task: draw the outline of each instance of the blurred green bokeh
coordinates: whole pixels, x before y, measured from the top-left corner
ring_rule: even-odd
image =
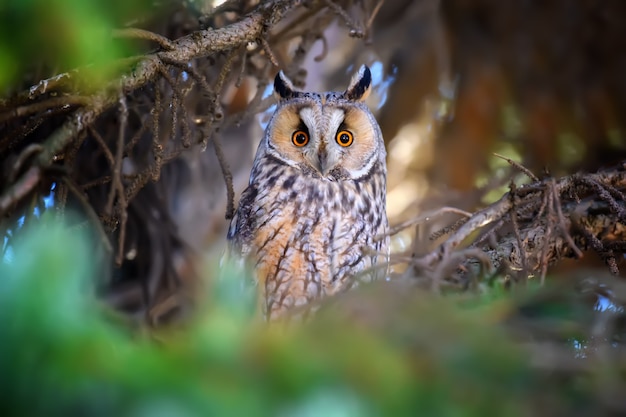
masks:
[[[46,216],[35,225],[27,225],[12,242],[13,257],[0,263],[0,414],[5,415],[175,416],[389,416],[520,416],[533,415],[537,405],[549,406],[550,416],[567,411],[568,398],[560,392],[568,387],[548,386],[528,365],[527,357],[505,333],[487,319],[492,312],[488,305],[467,303],[433,297],[399,297],[383,307],[373,326],[346,319],[331,309],[322,310],[320,317],[307,325],[269,328],[252,320],[251,297],[236,295],[242,283],[233,276],[216,280],[207,286],[204,305],[193,320],[182,327],[159,332],[147,337],[116,324],[96,300],[92,286],[95,256],[88,235]],[[572,399],[584,405],[586,398],[573,390]],[[386,295],[372,292],[378,299]]]
[[[0,5],[0,93],[4,94],[19,87],[24,88],[23,82],[33,82],[76,68],[87,68],[82,75],[84,79],[89,81],[90,87],[97,88],[110,74],[111,68],[107,64],[118,58],[130,55],[132,51],[129,43],[121,40],[112,41],[111,30],[130,24],[150,6],[150,0],[113,0],[109,1],[87,0],[4,0]]]

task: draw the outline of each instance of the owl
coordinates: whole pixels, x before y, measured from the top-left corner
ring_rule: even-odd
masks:
[[[358,281],[375,279],[386,274],[389,242],[386,232],[388,228],[386,209],[386,151],[381,131],[373,115],[363,102],[370,92],[372,77],[368,67],[362,65],[344,92],[311,93],[297,91],[281,70],[273,83],[279,101],[257,150],[248,185],[242,194],[228,233],[231,252],[245,259],[254,270],[261,313],[268,321],[280,317],[287,311],[354,286]]]

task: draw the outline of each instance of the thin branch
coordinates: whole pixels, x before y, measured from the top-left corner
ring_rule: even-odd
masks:
[[[561,201],[556,191],[552,191],[552,195],[554,207],[557,215],[558,221],[558,225],[564,238],[578,259],[582,258],[583,255],[582,252],[575,243],[565,223],[565,218],[563,214],[561,205]],[[551,179],[550,183],[550,187],[555,190],[556,188],[556,183],[554,179]]]
[[[355,22],[353,20],[345,10],[333,0],[324,0],[324,3],[344,20],[350,31],[350,36],[358,38],[364,38],[365,34],[362,28]]]
[[[549,179],[527,186],[529,192],[521,193],[522,189],[514,190],[519,201],[511,202],[510,193],[494,204],[476,213],[446,241],[425,256],[415,259],[421,264],[429,265],[434,268],[455,254],[454,250],[472,234],[484,226],[490,227],[489,234],[512,221],[508,210],[516,210],[519,216],[519,207],[527,206],[534,202],[537,211],[546,212],[539,218],[529,216],[523,220],[518,216],[519,230],[519,238],[514,230],[505,235],[497,237],[497,242],[490,247],[481,248],[491,260],[494,268],[498,270],[504,266],[505,270],[516,271],[525,269],[522,262],[525,254],[531,254],[527,259],[528,276],[539,274],[542,282],[545,278],[548,267],[564,257],[578,257],[587,249],[595,250],[606,262],[613,274],[617,272],[616,255],[612,249],[619,246],[610,246],[611,242],[626,240],[626,224],[620,221],[611,204],[594,192],[598,187],[594,185],[583,186],[578,175],[558,179]],[[617,168],[592,174],[585,174],[589,183],[594,182],[602,186],[609,184],[621,193],[626,189],[626,171]],[[468,260],[465,267],[470,274],[479,267],[474,260]],[[473,248],[485,239],[485,234],[474,237]],[[576,229],[572,231],[567,228],[568,220]],[[587,195],[586,200],[581,200],[577,195]],[[573,195],[571,190],[578,190]]]
[[[216,133],[210,134],[210,139],[213,143],[216,156],[219,162],[223,177],[225,182],[227,193],[227,205],[225,217],[228,220],[232,219],[235,211],[234,204],[234,198],[235,194],[234,192],[233,177],[222,148],[221,141]]]
[[[163,156],[163,147],[160,142],[160,117],[162,104],[161,103],[161,90],[155,84],[155,96],[154,105],[151,111],[152,115],[152,128],[153,132],[152,143],[152,149],[154,161],[151,177],[153,181],[157,181],[160,175]]]
[[[7,134],[0,141],[0,152],[13,149],[18,144],[26,137],[31,134],[50,118],[70,111],[70,108],[62,108],[51,109],[42,114],[38,115],[38,117],[29,117],[24,124],[21,124]]]
[[[626,220],[626,210],[623,205],[617,202],[615,198],[611,194],[614,194],[624,202],[624,194],[620,192],[613,187],[609,185],[613,191],[612,193],[608,190],[607,185],[602,184],[595,180],[586,176],[578,175],[576,178],[577,181],[590,187],[597,193],[599,197],[608,203],[614,212],[618,214],[621,218]]]
[[[548,267],[550,263],[548,255],[554,233],[554,228],[550,226],[553,215],[554,205],[553,207],[554,195],[557,192],[556,187],[551,186],[546,188],[545,192],[548,201],[547,212],[548,221],[544,223],[543,233],[544,237],[541,245],[540,270],[540,284],[544,285]],[[519,248],[519,250],[523,250],[523,248]]]
[[[87,137],[87,131],[85,130],[79,134],[77,138],[66,151],[64,157],[64,164],[68,167],[67,172],[71,172],[71,171],[80,148]],[[62,180],[58,185],[58,191],[56,194],[56,213],[59,219],[63,216],[66,205],[68,194],[68,187]]]
[[[176,46],[171,40],[166,37],[156,33],[142,29],[136,28],[126,28],[122,29],[116,29],[112,31],[112,36],[119,38],[133,38],[137,39],[148,40],[156,43],[164,49],[169,51],[174,50]]]
[[[278,0],[262,3],[258,8],[240,21],[221,29],[214,30],[210,29],[198,31],[174,41],[174,49],[169,51],[162,51],[145,56],[134,65],[133,71],[115,82],[110,88],[105,88],[98,94],[92,97],[89,104],[75,112],[66,123],[49,136],[43,145],[44,149],[38,158],[38,162],[44,166],[52,162],[54,156],[61,152],[77,134],[96,120],[101,113],[118,102],[119,95],[139,88],[156,79],[165,61],[188,62],[194,59],[235,48],[257,39],[264,33],[267,27],[273,25],[283,16],[300,5],[301,1],[287,0]],[[115,90],[116,94],[108,93]]]
[[[234,85],[238,88],[240,88],[245,73],[246,67],[248,53],[244,50],[241,60],[240,69],[238,76]]]
[[[137,143],[141,138],[144,134],[148,128],[149,124],[147,120],[149,116],[148,115],[144,115],[141,120],[141,124],[139,128],[133,135],[133,136],[126,144],[124,148],[124,156],[129,156],[132,151]]]
[[[125,198],[125,192],[121,178],[122,172],[122,163],[125,133],[127,128],[128,114],[128,109],[125,97],[123,97],[119,100],[120,110],[120,115],[118,139],[116,146],[115,163],[112,172],[112,178],[113,180],[107,204],[107,213],[110,213],[113,201],[113,195],[117,195],[117,205],[120,219],[120,223],[118,243],[118,250],[115,261],[118,267],[121,266],[123,259],[127,217],[127,201]]]
[[[429,221],[436,217],[450,213],[458,214],[467,218],[471,217],[473,215],[466,211],[452,207],[443,207],[426,213],[425,213],[401,223],[389,229],[386,233],[378,235],[373,239],[376,241],[380,240],[388,236],[392,236],[409,227]]]
[[[15,203],[23,198],[35,189],[41,179],[41,169],[37,166],[31,166],[22,176],[5,191],[4,191],[0,197],[0,215],[4,215]]]
[[[103,152],[105,157],[111,168],[115,165],[114,157],[108,146],[100,134],[97,130],[90,126],[88,130],[91,136],[92,136]]]
[[[459,229],[462,225],[466,223],[471,214],[470,215],[459,219],[453,223],[434,232],[429,235],[429,240],[433,241],[437,240],[443,236],[447,235],[454,232]]]
[[[106,184],[112,181],[112,177],[110,176],[105,176],[86,183],[78,186],[84,191],[85,191],[91,188],[102,185]]]
[[[510,185],[510,195],[512,206],[510,213],[511,222],[513,227],[514,234],[519,248],[520,248],[520,255],[522,267],[522,274],[524,279],[528,278],[529,271],[528,266],[528,258],[527,251],[523,249],[524,245],[521,236],[519,223],[518,222],[515,201],[515,193],[516,187],[514,182],[512,181]]]
[[[0,99],[0,111],[3,111],[8,108],[18,106],[23,103],[31,101],[41,95],[67,86],[70,82],[74,81],[73,77],[80,71],[76,69],[71,71],[62,73],[46,79],[40,80],[37,84],[9,99]]]
[[[384,0],[379,0],[373,10],[366,24],[366,28],[368,32],[369,32],[373,24],[374,20],[381,8],[384,2]]]
[[[20,117],[29,116],[33,114],[58,108],[66,108],[70,106],[87,106],[91,104],[92,99],[86,96],[72,95],[63,95],[65,96],[53,97],[40,101],[34,103],[13,108],[13,109],[0,114],[0,123],[6,122],[8,120]]]
[[[528,177],[533,181],[539,181],[538,177],[534,175],[531,171],[522,165],[516,162],[509,158],[504,156],[497,153],[494,153],[495,156],[504,160],[512,166],[524,174]]]
[[[108,254],[112,252],[112,246],[102,226],[100,219],[94,211],[91,205],[82,191],[66,176],[62,176],[61,179],[65,185],[72,194],[79,202],[85,211],[85,213],[90,220],[98,234],[105,250]]]
[[[424,261],[430,264],[435,263],[447,254],[448,254],[475,231],[487,225],[502,219],[508,211],[512,209],[512,204],[508,192],[501,199],[489,206],[477,212],[446,241],[443,243],[434,251],[425,256]],[[609,184],[626,188],[626,171],[614,169],[592,174],[586,174],[587,178],[595,181],[600,184]],[[544,181],[538,183],[520,187],[515,191],[519,196],[529,199],[541,196],[546,188],[546,182]],[[569,177],[564,177],[556,181],[554,191],[560,194],[564,190],[572,189],[578,180],[576,175]]]
[[[13,163],[8,178],[8,183],[13,183],[19,171],[23,168],[26,161],[31,158],[38,153],[42,151],[41,145],[37,144],[31,144],[24,149]]]
[[[278,68],[280,66],[276,57],[272,51],[272,50],[268,42],[265,38],[266,37],[261,37],[260,39],[263,49],[265,52],[269,60],[272,64],[273,66]]]

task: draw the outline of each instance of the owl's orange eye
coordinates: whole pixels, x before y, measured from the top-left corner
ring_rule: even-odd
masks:
[[[292,142],[295,146],[299,147],[303,147],[304,146],[308,143],[309,139],[309,137],[308,133],[302,130],[298,130],[293,133],[292,138]]]
[[[336,138],[337,143],[342,147],[346,147],[350,146],[353,142],[353,135],[350,131],[346,130],[342,130],[337,133]]]

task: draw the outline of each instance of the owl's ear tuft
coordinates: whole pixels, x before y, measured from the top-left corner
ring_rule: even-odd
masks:
[[[356,74],[352,78],[348,87],[344,93],[345,97],[351,100],[360,101],[364,101],[369,95],[371,91],[371,86],[372,78],[370,70],[366,65],[362,65]]]
[[[278,97],[282,99],[286,99],[291,98],[295,96],[295,89],[292,83],[285,75],[282,70],[277,73],[274,82],[274,89],[275,93]]]

